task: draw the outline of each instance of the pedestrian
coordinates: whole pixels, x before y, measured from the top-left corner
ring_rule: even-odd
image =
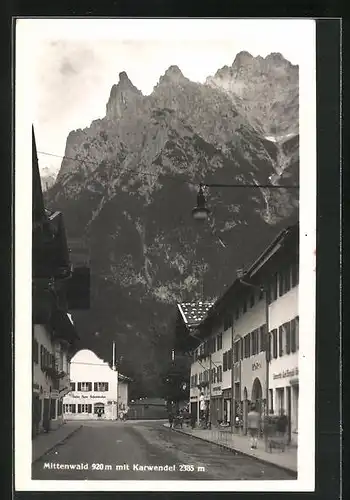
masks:
[[[277,434],[281,439],[281,445],[282,451],[285,451],[286,439],[287,432],[288,426],[288,418],[285,413],[283,409],[280,409],[280,414],[277,420],[276,424],[276,428]]]
[[[172,428],[173,426],[174,419],[174,415],[173,415],[172,411],[169,411],[168,419],[169,421],[169,427]]]
[[[247,418],[248,422],[248,430],[251,441],[251,449],[256,449],[258,444],[258,438],[260,427],[260,415],[256,410],[256,408],[254,404],[251,407],[251,409],[248,414]]]

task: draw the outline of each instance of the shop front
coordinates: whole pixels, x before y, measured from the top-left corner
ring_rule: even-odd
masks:
[[[223,421],[223,416],[222,389],[220,385],[214,385],[211,390],[212,394],[211,395],[210,420],[212,425],[217,425]]]
[[[287,417],[289,422],[288,431],[288,441],[293,444],[297,445],[298,439],[298,417],[299,395],[299,371],[297,365],[290,368],[281,369],[274,371],[272,365],[271,369],[269,393],[270,391],[270,409],[276,416],[283,412]]]

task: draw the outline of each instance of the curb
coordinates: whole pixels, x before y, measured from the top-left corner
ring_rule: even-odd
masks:
[[[32,465],[35,463],[45,455],[51,451],[57,446],[63,444],[64,442],[70,438],[78,431],[84,426],[82,425],[80,425],[80,426],[73,430],[68,434],[60,441],[59,441],[54,444],[39,456],[34,460],[32,461]]]
[[[252,455],[248,453],[228,446],[224,444],[218,443],[199,436],[184,432],[183,430],[177,429],[172,428],[172,430],[181,434],[186,435],[199,440],[215,445],[223,449],[225,449],[231,452],[245,456],[249,457],[258,461],[265,464],[274,466],[287,472],[294,475],[298,472],[286,466],[280,465],[262,458]]]

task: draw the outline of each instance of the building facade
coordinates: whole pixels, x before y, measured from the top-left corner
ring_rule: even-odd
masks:
[[[126,412],[128,409],[128,387],[129,379],[110,367],[109,364],[98,357],[92,351],[83,349],[76,353],[72,359],[70,365],[70,375],[71,385],[70,390],[65,396],[63,400],[63,409],[64,419],[68,420],[91,419],[98,419],[115,420],[120,416],[120,412]]]
[[[71,309],[67,296],[69,288],[69,283],[73,274],[62,213],[45,209],[41,185],[34,133],[33,129],[32,134],[32,179],[33,183],[32,244],[32,422],[32,438],[43,431],[55,430],[63,422],[62,411],[62,399],[69,388],[69,360],[74,348],[74,343],[78,337],[71,315],[67,312]],[[89,294],[89,289],[84,292]]]
[[[251,266],[243,273],[244,279],[238,278],[225,293],[208,311],[204,318],[189,335],[188,347],[193,345],[193,337],[197,342],[197,346],[192,349],[193,359],[190,376],[190,397],[192,408],[199,416],[198,403],[201,393],[209,403],[211,424],[216,424],[222,421],[232,424],[231,415],[240,422],[239,427],[245,434],[247,430],[247,416],[251,403],[255,404],[259,412],[263,415],[285,411],[289,420],[289,437],[291,442],[297,443],[298,411],[298,359],[299,339],[298,296],[299,272],[299,224],[284,230]]]
[[[33,436],[43,431],[54,430],[63,423],[63,414],[62,407],[64,395],[70,390],[69,367],[69,361],[71,353],[71,346],[61,333],[54,330],[48,325],[40,324],[33,324],[33,345],[32,349],[33,369],[33,392],[32,396],[33,412]]]

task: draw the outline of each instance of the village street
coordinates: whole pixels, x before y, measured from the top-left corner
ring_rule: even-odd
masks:
[[[223,449],[218,446],[179,433],[164,427],[164,422],[140,421],[114,422],[108,421],[83,421],[83,427],[63,443],[54,448],[35,462],[32,467],[32,479],[55,480],[204,480],[270,480],[295,479],[296,475],[248,457]],[[149,466],[163,466],[164,470],[148,470]]]

